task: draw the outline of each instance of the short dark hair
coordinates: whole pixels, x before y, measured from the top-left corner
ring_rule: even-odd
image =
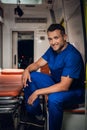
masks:
[[[65,34],[65,28],[60,24],[52,24],[48,27],[47,32],[57,30],[61,30],[62,34]]]

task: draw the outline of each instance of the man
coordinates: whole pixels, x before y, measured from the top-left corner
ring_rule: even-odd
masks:
[[[49,121],[49,130],[61,130],[63,115],[63,113],[64,109],[75,108],[79,103],[83,103],[84,101],[84,74],[84,64],[81,55],[76,48],[66,41],[67,40],[67,36],[65,33],[65,29],[59,24],[54,24],[50,25],[47,31],[48,38],[50,46],[48,49],[41,58],[34,63],[33,63],[26,68],[23,74],[23,83],[25,88],[24,93],[25,91],[26,108],[28,112],[36,115],[41,114],[41,109],[39,103],[39,95],[48,95],[48,101]],[[34,72],[37,70],[41,67],[45,65],[47,63],[50,69],[51,75],[49,75],[43,74],[39,72]]]

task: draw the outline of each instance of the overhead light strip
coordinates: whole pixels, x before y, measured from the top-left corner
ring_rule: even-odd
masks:
[[[47,18],[20,18],[16,17],[15,20],[16,23],[47,23]]]

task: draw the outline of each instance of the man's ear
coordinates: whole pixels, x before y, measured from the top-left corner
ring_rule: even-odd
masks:
[[[67,38],[67,34],[64,34],[64,39],[66,42]]]

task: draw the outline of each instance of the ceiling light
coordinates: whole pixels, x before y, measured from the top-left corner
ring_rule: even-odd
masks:
[[[15,15],[18,15],[20,18],[24,13],[20,7],[19,4],[14,10]]]

